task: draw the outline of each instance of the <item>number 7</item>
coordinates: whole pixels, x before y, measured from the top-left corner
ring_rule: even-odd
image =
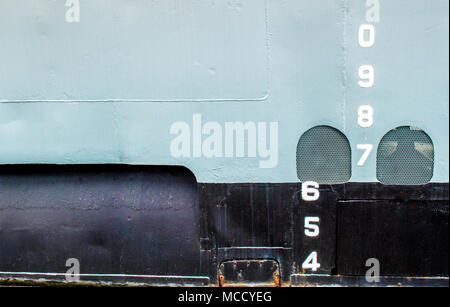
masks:
[[[363,166],[368,158],[370,154],[373,149],[373,145],[371,144],[358,144],[357,147],[357,149],[362,150],[364,150],[364,152],[361,158],[357,164],[359,166]]]

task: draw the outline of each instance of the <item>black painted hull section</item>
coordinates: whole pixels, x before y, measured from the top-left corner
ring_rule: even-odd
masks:
[[[405,277],[441,277],[418,280],[417,284],[448,284],[448,227],[449,183],[418,186],[387,186],[376,183],[350,183],[338,185],[321,185],[319,201],[307,202],[301,200],[301,183],[269,184],[197,184],[192,174],[183,168],[112,166],[13,166],[0,168],[0,273],[0,277],[63,279],[68,268],[64,265],[68,258],[79,258],[81,281],[142,282],[156,284],[218,284],[221,264],[241,260],[249,261],[249,267],[257,260],[275,260],[279,265],[281,285],[310,284],[364,284],[367,258],[376,258],[380,260],[382,280],[379,284],[412,280]],[[304,235],[304,216],[316,216],[320,218],[320,235],[315,239]],[[320,267],[312,276],[300,266],[312,251],[317,251]],[[230,283],[256,283],[260,272],[246,280],[226,280]]]
[[[339,185],[321,185],[319,201],[306,202],[301,199],[301,184],[200,184],[200,199],[201,209],[208,215],[204,219],[203,236],[215,239],[210,258],[213,262],[212,269],[218,263],[234,257],[263,258],[275,258],[281,263],[283,281],[289,283],[296,280],[306,280],[296,275],[312,273],[301,269],[301,265],[312,251],[317,251],[321,267],[314,274],[349,276],[366,276],[366,259],[377,258],[380,262],[380,273],[384,276],[435,276],[448,277],[448,184],[430,184],[422,186],[386,186],[375,183],[350,183]],[[304,235],[304,216],[313,216],[320,217],[320,234],[318,238],[310,238]],[[255,246],[265,246],[273,249],[251,249]],[[240,247],[238,255],[235,247]],[[208,272],[213,277],[215,272]]]

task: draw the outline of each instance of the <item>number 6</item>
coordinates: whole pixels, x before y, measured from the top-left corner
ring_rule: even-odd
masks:
[[[315,182],[311,181],[307,181],[303,183],[302,184],[302,192],[301,190],[302,199],[306,201],[315,201],[319,199],[320,195],[319,188],[319,184]]]

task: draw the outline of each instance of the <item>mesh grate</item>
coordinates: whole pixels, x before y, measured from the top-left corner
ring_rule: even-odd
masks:
[[[338,130],[328,126],[318,126],[309,130],[302,135],[297,146],[297,175],[300,181],[314,181],[318,183],[327,184],[345,183],[349,181],[351,176],[351,150],[350,145],[346,137]]]
[[[383,137],[379,145],[377,153],[377,178],[381,183],[397,185],[403,184],[408,185],[427,184],[433,176],[434,158],[434,147],[431,138],[423,131],[414,127],[404,126],[392,130]]]

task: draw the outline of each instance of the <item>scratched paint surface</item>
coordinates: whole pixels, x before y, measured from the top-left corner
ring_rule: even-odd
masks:
[[[224,1],[109,1],[101,0],[81,1],[80,23],[66,23],[64,1],[26,0],[2,0],[0,6],[0,164],[29,163],[120,163],[188,166],[199,182],[297,182],[295,151],[299,136],[315,125],[330,125],[342,131],[349,140],[353,150],[361,142],[377,144],[386,132],[398,126],[411,125],[422,128],[433,140],[435,152],[434,182],[448,182],[449,137],[448,130],[448,0],[381,1],[381,19],[377,26],[377,42],[375,48],[361,50],[357,42],[358,26],[364,22],[365,2],[347,0],[323,1]],[[274,168],[260,169],[256,158],[176,158],[170,155],[170,126],[177,121],[192,123],[193,113],[201,113],[203,121],[215,121],[222,125],[227,121],[279,122],[278,163]],[[363,169],[355,167],[360,155],[353,154],[352,182],[376,182],[376,157],[372,154]],[[369,63],[376,68],[376,85],[367,92],[357,86],[358,66]],[[355,113],[361,104],[370,104],[376,109],[375,126],[371,129],[358,129]]]

